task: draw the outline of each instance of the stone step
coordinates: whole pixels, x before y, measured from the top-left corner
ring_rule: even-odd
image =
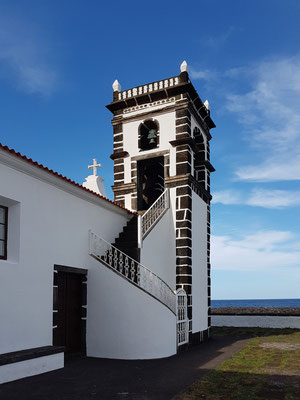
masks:
[[[137,236],[133,234],[129,235],[123,234],[125,235],[120,235],[119,237],[115,239],[115,243],[126,242],[124,241],[132,242],[137,244]]]
[[[137,238],[137,230],[133,231],[123,231],[119,234],[118,238],[129,237]]]
[[[137,217],[135,215],[127,224],[112,245],[114,246],[130,257],[134,258],[137,261],[139,261],[140,252],[138,248],[137,221]]]

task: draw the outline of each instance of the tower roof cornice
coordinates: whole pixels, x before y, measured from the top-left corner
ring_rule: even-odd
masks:
[[[188,94],[190,101],[199,115],[204,120],[209,129],[216,127],[210,116],[210,112],[206,105],[202,101],[189,78],[188,72],[184,70],[177,76],[149,83],[122,91],[118,91],[114,90],[113,95],[113,101],[106,106],[113,114],[117,115],[125,109],[128,108],[156,102],[162,100],[178,96],[184,94]]]

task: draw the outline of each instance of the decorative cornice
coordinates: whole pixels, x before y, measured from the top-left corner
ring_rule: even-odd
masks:
[[[116,152],[110,155],[110,158],[113,160],[121,158],[125,158],[129,156],[129,153],[126,151],[119,151],[121,152]]]
[[[188,90],[188,83],[184,83],[173,87],[167,88],[163,88],[146,94],[138,95],[125,99],[114,101],[108,105],[106,107],[113,113],[119,110],[124,110],[124,109],[143,104],[150,103],[164,99],[166,99],[184,93]]]
[[[176,97],[170,97],[172,98],[163,99],[159,101],[156,101],[152,103],[147,103],[140,105],[134,106],[123,110],[125,114],[134,112],[147,109],[151,107],[153,108],[154,107],[165,106],[169,104],[167,103],[175,102]]]
[[[191,174],[189,177],[189,182],[191,183],[192,187],[193,190],[199,192],[197,193],[202,195],[201,196],[205,201],[209,203],[212,199],[212,197],[210,193],[203,187],[200,184]]]
[[[211,201],[212,197],[208,191],[200,185],[198,181],[190,174],[185,174],[183,175],[179,175],[168,177],[165,180],[165,186],[170,188],[174,187],[187,185],[191,185],[193,190],[198,192],[204,200],[208,203]]]
[[[208,170],[210,172],[215,172],[215,168],[212,165],[208,160],[204,160],[206,161],[203,161],[197,164],[199,166],[205,166]]]
[[[175,140],[170,141],[169,143],[174,147],[180,146],[183,145],[189,145],[195,153],[199,153],[201,150],[196,143],[195,139],[187,134],[185,136]]]
[[[136,183],[129,182],[131,183],[124,183],[116,184],[112,186],[112,190],[113,190],[115,194],[124,194],[131,193],[131,192],[136,190]],[[122,193],[125,192],[127,193]]]
[[[135,121],[149,117],[151,117],[154,115],[158,115],[168,113],[176,110],[177,109],[176,104],[171,104],[173,105],[167,105],[162,107],[158,109],[152,109],[154,110],[149,109],[146,111],[142,113],[134,114],[132,115],[124,114],[122,120],[123,123]]]
[[[186,135],[186,136],[179,139],[173,140],[169,142],[173,147],[175,147],[183,145],[187,145],[191,146],[192,150],[196,152],[198,151],[197,146],[194,139],[190,136]]]
[[[168,99],[181,94],[188,93],[191,99],[191,102],[196,113],[200,116],[209,129],[216,127],[210,116],[210,113],[202,102],[196,90],[190,80],[187,72],[182,72],[178,77],[170,78],[159,82],[170,82],[171,79],[177,79],[177,83],[173,86],[163,84],[157,87],[157,89],[149,91],[149,87],[155,84],[148,84],[135,88],[124,91],[119,93],[119,98],[106,106],[112,113],[123,112],[125,109],[159,101],[164,99]],[[144,89],[144,88],[146,88],[146,93]]]
[[[170,176],[165,178],[165,186],[168,187],[172,187],[181,186],[185,185],[189,183],[189,174],[183,174],[185,175],[180,175]]]
[[[150,153],[146,153],[136,156],[131,157],[132,162],[133,161],[136,161],[148,159],[153,158],[164,156],[168,154],[169,154],[169,150],[164,150],[162,151],[153,151]]]
[[[175,103],[176,104],[166,105],[160,108],[157,108],[153,110],[148,109],[148,110],[142,113],[135,114],[131,115],[123,114],[114,116],[114,117],[111,122],[113,126],[116,125],[134,121],[143,120],[143,119],[157,115],[168,113],[170,112],[188,108],[187,104]],[[211,137],[209,133],[210,139]],[[198,118],[200,118],[199,115]]]

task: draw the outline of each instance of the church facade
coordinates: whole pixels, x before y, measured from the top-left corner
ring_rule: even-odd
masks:
[[[0,146],[0,315],[1,319],[0,340],[0,383],[63,367],[65,353],[79,353],[94,357],[129,359],[146,359],[168,357],[189,345],[199,343],[209,338],[210,322],[210,173],[214,170],[210,163],[209,145],[211,128],[215,126],[211,119],[208,101],[202,102],[189,79],[187,64],[183,62],[178,76],[123,91],[116,80],[113,85],[113,100],[107,107],[112,113],[114,147],[111,157],[114,162],[114,202],[105,197],[102,179],[96,175],[97,163],[94,159],[93,173],[82,186],[4,146]]]

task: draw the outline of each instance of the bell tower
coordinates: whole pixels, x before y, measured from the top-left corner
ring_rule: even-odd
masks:
[[[151,206],[165,189],[169,187],[174,229],[176,237],[176,265],[174,265],[174,274],[176,278],[176,289],[183,288],[187,294],[188,304],[188,318],[189,342],[198,342],[204,340],[209,336],[210,320],[210,188],[210,173],[215,170],[210,163],[209,142],[211,138],[210,131],[215,125],[210,116],[210,108],[207,100],[203,103],[189,79],[187,62],[181,63],[179,75],[122,91],[118,80],[113,83],[113,100],[107,107],[113,114],[112,120],[114,140],[114,148],[111,157],[114,161],[114,200],[129,209],[142,214]]]

